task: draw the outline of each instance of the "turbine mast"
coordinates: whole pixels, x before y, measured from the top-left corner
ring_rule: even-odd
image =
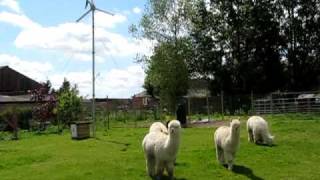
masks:
[[[86,0],[85,8],[87,8],[89,4],[90,9],[86,12],[78,19],[75,21],[77,22],[81,21],[87,15],[91,12],[92,14],[92,113],[93,131],[93,137],[96,137],[96,127],[95,108],[95,12],[96,10],[112,16],[113,16],[113,13],[96,8],[93,0],[89,1],[90,0]]]

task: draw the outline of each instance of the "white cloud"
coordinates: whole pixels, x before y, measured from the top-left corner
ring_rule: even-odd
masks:
[[[91,40],[91,29],[90,25],[82,23],[65,23],[57,26],[49,27],[41,27],[30,29],[23,30],[17,37],[15,41],[15,45],[20,48],[31,48],[51,50],[62,52],[65,54],[74,54],[73,58],[74,57],[78,57],[78,60],[90,60],[91,49],[92,47]],[[145,40],[136,40],[132,38],[129,38],[119,34],[110,32],[102,28],[96,28],[96,51],[97,59],[102,61],[106,55],[110,55],[117,57],[126,57],[133,56],[138,53],[143,54],[150,54],[152,45],[151,41]]]
[[[0,22],[3,22],[8,23],[23,29],[32,29],[41,27],[40,25],[34,22],[26,16],[22,14],[19,14],[7,12],[1,12],[0,15]]]
[[[48,74],[52,69],[53,71],[53,67],[50,63],[46,62],[37,61],[23,60],[16,56],[5,54],[0,54],[0,66],[8,66],[13,69],[35,80],[40,81],[45,81],[48,76]]]
[[[0,0],[0,6],[3,6],[8,8],[13,11],[17,13],[21,13],[22,12],[20,7],[17,1],[15,0]]]
[[[96,80],[96,97],[102,97],[102,98],[107,96],[111,98],[128,98],[137,93],[142,91],[142,87],[144,80],[145,74],[143,70],[140,66],[135,65],[122,69],[113,69],[107,72],[104,72],[99,75]],[[52,83],[54,88],[59,88],[63,82],[64,76],[73,84],[77,84],[80,92],[80,95],[89,97],[90,98],[92,94],[92,76],[91,71],[87,71],[83,72],[70,72],[64,75],[60,74],[51,75],[50,79]]]
[[[142,66],[134,65],[128,67],[124,69],[112,69],[112,70],[108,72],[103,74],[101,78],[98,78],[97,83],[97,87],[98,92],[101,97],[105,97],[107,95],[110,97],[126,97],[126,98],[130,97],[136,93],[142,91],[142,87],[144,80],[145,75],[144,70],[140,67]]]
[[[0,12],[0,22],[8,23],[21,28],[22,30],[16,38],[15,43],[16,47],[21,48],[29,48],[42,49],[61,52],[67,55],[73,54],[74,60],[85,61],[91,60],[91,51],[92,45],[91,25],[88,23],[64,23],[49,27],[44,27],[28,18],[28,17],[22,14],[17,14],[6,12]],[[127,20],[125,16],[119,15],[112,16],[101,13],[97,13],[96,30],[96,54],[98,62],[103,62],[104,56],[109,55],[116,57],[126,57],[133,56],[138,53],[141,54],[150,53],[152,44],[146,40],[134,40],[136,39],[126,37],[120,34],[107,31],[106,28],[110,28],[115,27],[118,23],[122,23]]]
[[[96,11],[95,18],[95,24],[97,27],[108,28],[115,28],[117,24],[119,24],[123,23],[127,21],[127,17],[123,15],[119,14],[116,14],[113,16],[103,13],[99,11]]]
[[[140,14],[142,10],[138,7],[135,7],[131,10],[136,14]]]
[[[75,60],[84,61],[91,60],[91,51],[92,45],[91,25],[89,22],[71,23],[64,23],[49,27],[45,27],[33,21],[23,14],[18,14],[6,12],[0,12],[0,22],[8,23],[21,28],[22,29],[15,40],[15,46],[19,48],[28,48],[41,49],[59,52],[69,56],[71,53]],[[137,40],[133,38],[127,37],[120,34],[107,31],[108,28],[113,28],[118,24],[123,23],[127,20],[126,16],[119,14],[112,16],[97,12],[96,15],[96,56],[98,62],[103,62],[104,57],[110,55],[114,57],[129,57],[131,58],[137,54],[150,54],[152,45],[151,41],[145,40]]]

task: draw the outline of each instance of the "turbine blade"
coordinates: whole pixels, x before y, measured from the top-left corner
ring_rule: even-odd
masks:
[[[108,14],[112,16],[114,16],[114,14],[110,12],[97,8],[95,8],[95,10]]]
[[[85,10],[90,3],[90,7],[91,6],[91,2],[88,0],[86,0],[85,8]]]
[[[81,17],[76,20],[76,22],[78,22],[84,18],[85,16],[91,12],[91,9],[90,9],[85,13],[81,16]]]

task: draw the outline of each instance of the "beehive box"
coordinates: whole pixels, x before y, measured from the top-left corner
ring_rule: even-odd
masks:
[[[71,135],[72,139],[85,139],[90,137],[90,128],[91,122],[89,121],[79,121],[77,122],[73,122],[70,127],[71,129]]]

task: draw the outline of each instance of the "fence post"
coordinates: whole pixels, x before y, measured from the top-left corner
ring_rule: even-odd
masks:
[[[206,95],[208,95],[206,97],[207,105],[207,109],[208,121],[210,118],[209,105],[209,104],[208,91]]]
[[[108,110],[107,115],[107,123],[108,131],[110,128],[110,120],[109,116],[110,114]]]
[[[271,114],[273,114],[273,94],[271,94],[270,105]]]
[[[192,98],[188,97],[188,114],[190,117],[191,113],[191,99]]]
[[[253,90],[251,90],[251,115],[254,114],[254,103],[253,94]]]
[[[222,116],[222,120],[224,120],[224,96],[223,98],[224,94],[222,89],[221,92],[221,108]]]

